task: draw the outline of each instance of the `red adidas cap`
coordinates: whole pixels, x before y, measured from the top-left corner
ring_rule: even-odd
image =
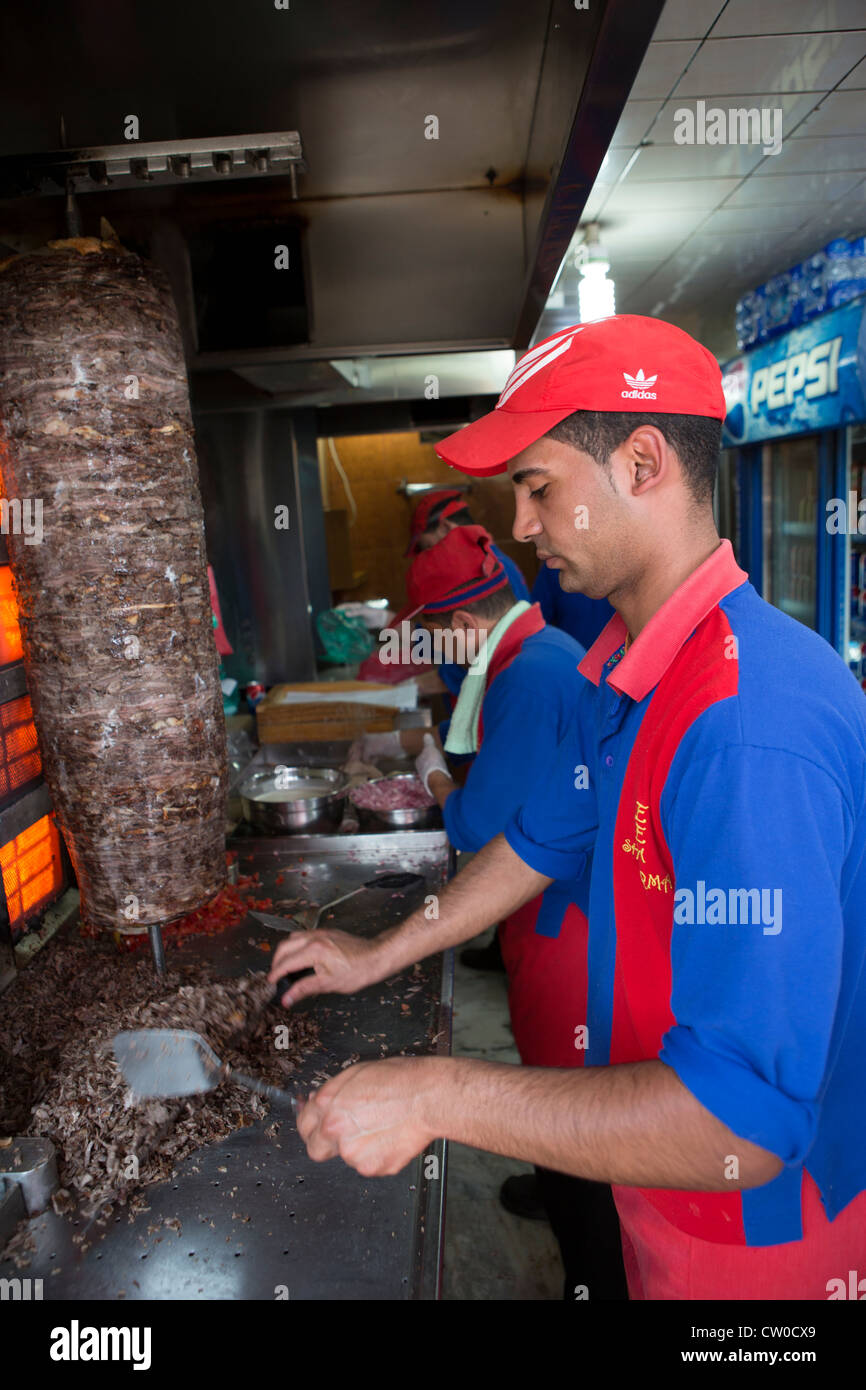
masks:
[[[486,596],[503,587],[508,581],[505,569],[492,549],[492,537],[482,526],[470,525],[456,528],[434,546],[418,555],[409,569],[406,582],[407,594],[415,612],[422,610],[426,613],[446,612]]]
[[[468,474],[487,475],[503,472],[508,461],[572,413],[580,410],[693,415],[724,419],[726,412],[720,367],[713,354],[682,330],[660,319],[631,315],[621,315],[566,328],[537,344],[517,362],[493,411],[439,442],[435,452],[448,463]]]
[[[449,515],[466,507],[467,503],[465,495],[460,489],[443,489],[426,493],[414,508],[410,523],[410,542],[406,554],[416,553],[418,546],[418,539],[428,526],[431,511],[441,505],[441,511],[436,520],[440,521]]]

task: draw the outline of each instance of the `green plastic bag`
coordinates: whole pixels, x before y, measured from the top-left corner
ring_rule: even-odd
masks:
[[[348,616],[341,611],[332,609],[321,612],[316,617],[316,628],[328,661],[340,665],[347,665],[362,661],[373,651],[375,644],[372,636],[360,618]]]

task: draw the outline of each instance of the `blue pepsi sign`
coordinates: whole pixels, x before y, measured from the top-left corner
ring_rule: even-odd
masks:
[[[796,434],[809,433],[866,420],[866,303],[861,299],[819,317],[790,332],[725,364],[721,370],[728,412],[723,429],[723,447],[731,447]]]

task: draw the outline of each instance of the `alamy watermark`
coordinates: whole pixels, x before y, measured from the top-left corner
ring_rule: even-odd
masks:
[[[15,535],[23,535],[26,545],[41,544],[43,537],[43,503],[41,498],[32,499],[0,498],[0,533],[7,535],[11,533]]]
[[[674,143],[682,145],[760,145],[767,156],[779,155],[782,147],[783,110],[779,108],[731,108],[707,107],[706,100],[698,100],[694,111],[689,107],[679,107],[674,112]]]
[[[763,888],[708,888],[704,880],[698,880],[694,891],[688,888],[675,888],[673,919],[677,925],[762,925],[764,935],[778,935],[782,929],[782,890]]]
[[[482,672],[487,670],[486,632],[475,628],[457,629],[438,627],[432,631],[423,627],[413,628],[412,622],[407,619],[400,623],[399,629],[389,628],[381,631],[379,658],[383,664],[414,665],[444,664],[473,665],[474,670]]]
[[[842,498],[831,498],[826,501],[826,532],[831,535],[843,534],[856,535],[866,535],[866,497],[859,499],[856,491],[850,490],[846,499]]]

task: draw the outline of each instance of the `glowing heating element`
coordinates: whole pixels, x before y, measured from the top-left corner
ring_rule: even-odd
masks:
[[[1,565],[0,570],[0,667],[21,659],[23,654],[19,621],[17,600],[14,589],[11,571],[9,565]]]
[[[52,813],[45,816],[0,848],[0,863],[10,923],[13,929],[42,908],[59,893],[63,885],[62,868],[59,837]]]
[[[42,765],[37,743],[37,735],[29,696],[25,695],[0,705],[0,801],[41,775]]]

